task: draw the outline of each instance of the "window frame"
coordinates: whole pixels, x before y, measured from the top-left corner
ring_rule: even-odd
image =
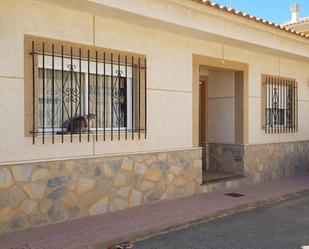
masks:
[[[120,130],[123,131],[127,128],[128,130],[132,130],[132,105],[128,104],[132,102],[132,86],[133,70],[131,66],[127,66],[127,75],[124,74],[125,68],[124,64],[119,67],[114,67],[112,72],[111,63],[105,62],[105,76],[119,77],[119,69],[121,77],[126,78],[126,102],[127,106],[126,107],[127,115],[126,126],[120,126]],[[84,59],[81,60],[81,70],[78,68],[80,67],[78,59],[72,59],[73,65],[76,71],[74,72],[78,73],[80,72],[85,75],[84,89],[83,95],[84,97],[82,101],[86,105],[82,108],[86,111],[82,115],[88,115],[88,104],[89,106],[87,95],[88,97],[88,86],[89,84],[87,74],[88,76],[88,61]],[[97,61],[98,71],[96,71],[96,62],[90,60],[90,70],[89,74],[93,76],[93,75],[104,76],[103,63]],[[52,55],[45,55],[44,68],[48,70],[52,70]],[[55,56],[54,61],[54,70],[62,70],[62,63],[61,58]],[[70,72],[71,60],[68,58],[64,58],[64,71]],[[43,59],[42,55],[38,55],[38,69],[43,69]],[[53,128],[45,128],[45,132],[51,132]],[[112,127],[105,127],[106,132],[112,130]],[[97,128],[101,132],[104,128],[102,126]],[[54,131],[61,131],[61,128],[55,128]],[[89,131],[94,131],[97,129],[93,127]],[[118,126],[113,126],[113,130],[114,129],[118,129]],[[39,132],[43,129],[39,127]],[[111,96],[105,96],[109,98]]]

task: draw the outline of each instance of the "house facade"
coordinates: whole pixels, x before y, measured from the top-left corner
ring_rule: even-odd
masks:
[[[203,1],[176,0],[126,1],[103,0],[75,1],[42,0],[0,1],[0,48],[1,52],[0,81],[1,88],[0,111],[2,117],[0,135],[0,232],[6,233],[136,206],[229,187],[278,179],[306,171],[309,161],[309,36],[242,13]]]

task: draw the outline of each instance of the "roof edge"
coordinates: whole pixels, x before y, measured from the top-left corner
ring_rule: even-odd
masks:
[[[216,3],[213,3],[209,0],[190,0],[190,1],[218,10],[226,13],[229,14],[241,17],[256,23],[260,23],[266,26],[271,27],[275,29],[280,30],[284,32],[292,34],[301,38],[308,39],[309,41],[309,34],[307,34],[293,30],[292,28],[289,28],[289,25],[282,25],[271,22],[262,18],[260,18],[256,17],[244,12],[235,10],[236,9],[226,7]]]

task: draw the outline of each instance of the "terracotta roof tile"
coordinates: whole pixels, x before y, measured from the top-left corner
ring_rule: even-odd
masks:
[[[309,35],[304,33],[298,32],[288,27],[290,25],[280,25],[255,16],[250,15],[241,11],[238,11],[232,8],[229,8],[225,6],[222,6],[216,3],[213,3],[209,0],[190,0],[204,5],[221,11],[242,17],[252,21],[266,25],[286,32],[291,33],[304,38],[309,39]]]
[[[288,27],[301,24],[309,23],[309,17],[304,17],[306,18],[302,18],[297,21],[298,22],[293,23],[289,22],[283,25],[286,27]]]

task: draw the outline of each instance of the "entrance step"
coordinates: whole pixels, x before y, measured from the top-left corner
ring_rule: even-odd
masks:
[[[235,174],[231,173],[224,172],[220,171],[206,170],[207,171],[203,171],[203,184],[206,184],[211,182],[224,180],[235,177]]]
[[[247,181],[246,177],[238,175],[228,174],[224,173],[226,174],[222,174],[223,177],[219,178],[211,177],[210,175],[207,179],[203,177],[203,180],[208,179],[205,181],[203,181],[202,188],[203,193],[216,191],[219,190],[224,189],[235,188],[248,185],[248,181]],[[218,177],[221,174],[217,174]]]

